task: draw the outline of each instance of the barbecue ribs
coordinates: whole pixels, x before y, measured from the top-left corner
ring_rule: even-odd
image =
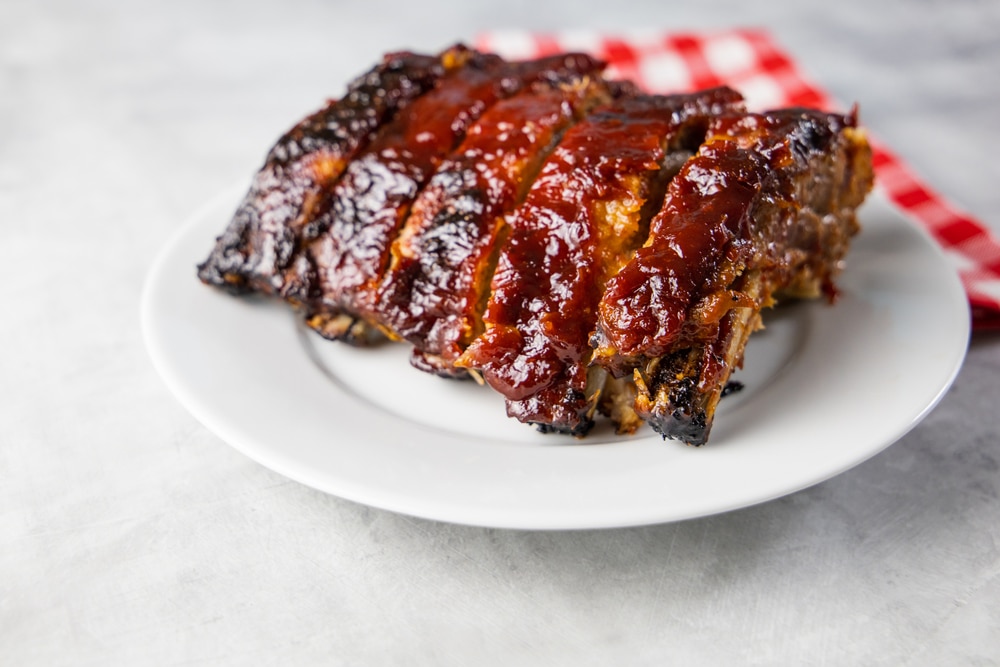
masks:
[[[716,404],[733,368],[740,363],[748,335],[760,326],[760,311],[780,292],[802,297],[834,292],[832,280],[858,226],[854,213],[872,185],[870,150],[857,129],[855,115],[841,116],[800,109],[790,109],[759,114],[724,114],[713,120],[704,143],[670,183],[663,206],[651,222],[648,240],[608,283],[599,308],[599,319],[593,339],[596,362],[619,378],[631,369],[638,394],[635,404],[638,414],[663,435],[699,445],[707,440]]]
[[[780,296],[830,296],[851,236],[859,230],[854,212],[872,186],[871,155],[855,117],[801,109],[748,114],[738,93],[727,88],[670,96],[641,94],[632,84],[602,79],[602,63],[581,53],[513,63],[457,45],[437,56],[395,53],[350,85],[346,95],[298,124],[272,149],[230,224],[198,272],[202,281],[234,293],[258,292],[283,298],[299,311],[309,326],[325,337],[363,345],[385,337],[413,344],[412,365],[443,376],[475,378],[503,394],[509,415],[547,431],[584,435],[598,413],[608,415],[620,432],[632,432],[645,420],[661,435],[698,445],[706,442],[717,402],[764,308]]]

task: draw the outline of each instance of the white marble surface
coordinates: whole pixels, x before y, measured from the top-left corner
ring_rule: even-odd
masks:
[[[516,532],[445,525],[369,509],[291,483],[243,457],[196,423],[169,394],[147,359],[139,331],[138,302],[144,274],[163,243],[201,202],[252,172],[276,134],[388,49],[434,49],[487,28],[765,25],[839,98],[861,100],[865,122],[934,186],[999,231],[1000,8],[987,2],[694,3],[511,2],[488,4],[428,2],[93,2],[5,0],[0,4],[0,559],[0,663],[7,665],[358,664],[415,665],[996,665],[1000,655],[1000,336],[977,336],[953,389],[923,423],[886,452],[833,480],[783,499],[724,515],[670,525],[594,532]]]

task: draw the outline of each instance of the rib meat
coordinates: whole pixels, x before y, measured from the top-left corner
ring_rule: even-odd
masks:
[[[584,435],[599,412],[609,416],[620,432],[633,432],[644,420],[663,436],[701,445],[709,434],[718,400],[753,331],[761,327],[761,311],[781,296],[830,297],[850,239],[858,230],[855,212],[872,186],[871,153],[854,114],[840,115],[800,109],[747,114],[738,93],[724,87],[687,95],[644,95],[631,84],[604,80],[600,62],[580,53],[515,63],[457,45],[438,55],[392,54],[348,87],[347,95],[297,124],[270,152],[243,202],[198,273],[202,281],[235,294],[256,292],[283,298],[322,336],[360,345],[384,337],[412,343],[414,366],[442,375],[482,380],[505,396],[509,415],[547,431]]]
[[[322,204],[324,191],[339,178],[348,164],[370,141],[381,125],[430,88],[468,52],[464,47],[454,47],[438,57],[405,53],[389,54],[373,69],[349,84],[346,95],[306,118],[284,135],[271,150],[229,226],[218,240],[210,256],[199,267],[199,276],[204,282],[237,293],[253,292],[276,293],[282,290],[282,272],[290,263]]]
[[[308,324],[326,337],[358,339],[359,326],[366,332],[371,328],[361,323],[379,324],[377,296],[382,277],[390,262],[390,250],[419,193],[448,155],[456,148],[471,125],[493,104],[538,81],[568,79],[601,70],[602,63],[584,55],[566,55],[519,63],[509,63],[493,55],[468,52],[463,65],[439,81],[436,87],[403,110],[348,166],[329,194],[329,205],[317,221],[320,235],[305,248],[293,278],[299,298],[308,304]]]
[[[726,114],[713,121],[707,140],[671,183],[662,209],[653,219],[648,240],[631,261],[608,283],[599,308],[599,322],[594,336],[595,360],[618,377],[631,370],[639,392],[635,404],[638,414],[663,435],[702,445],[708,436],[717,402],[733,368],[740,363],[748,335],[760,325],[760,309],[771,304],[773,295],[783,290],[801,295],[833,294],[832,278],[838,271],[850,239],[858,230],[855,212],[872,185],[870,149],[856,126],[855,115],[839,116],[799,108],[759,114]]]
[[[376,317],[393,335],[414,344],[414,365],[444,375],[462,375],[465,371],[453,365],[472,339],[482,331],[482,313],[490,293],[490,282],[501,245],[508,231],[503,217],[520,204],[540,167],[566,130],[594,107],[610,101],[613,93],[603,82],[577,78],[562,82],[546,82],[496,104],[471,128],[461,146],[440,168],[415,203],[403,231],[393,245],[391,264],[383,279],[375,306]]]
[[[568,131],[532,185],[524,202],[509,219],[510,230],[492,281],[492,293],[483,320],[485,328],[456,364],[481,371],[487,383],[506,397],[508,415],[546,429],[581,435],[590,429],[604,375],[591,368],[590,336],[596,323],[596,309],[604,285],[645,238],[650,205],[657,205],[676,153],[697,147],[710,118],[739,104],[741,97],[730,89],[717,89],[693,95],[628,97],[598,109]]]

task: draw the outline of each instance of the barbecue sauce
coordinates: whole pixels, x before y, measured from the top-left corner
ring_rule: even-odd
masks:
[[[515,93],[534,82],[571,71],[597,72],[604,64],[587,56],[571,54],[522,63],[509,63],[494,55],[467,52],[457,67],[431,91],[404,109],[349,166],[332,191],[327,212],[320,222],[324,232],[307,250],[318,270],[319,309],[343,310],[373,321],[377,320],[375,312],[381,278],[390,261],[390,249],[418,194],[480,116],[498,101]]]
[[[684,136],[682,130],[707,125],[707,116],[739,101],[735,92],[723,88],[693,96],[635,96],[598,109],[568,131],[539,174],[522,205],[508,217],[509,235],[499,257],[492,284],[492,294],[484,315],[485,331],[473,343],[457,364],[478,369],[488,383],[508,398],[508,413],[523,421],[545,425],[546,429],[581,434],[591,427],[597,389],[590,369],[591,349],[589,342],[604,284],[646,239],[650,200],[657,204],[668,154]],[[695,147],[702,135],[694,131]]]
[[[524,197],[541,164],[567,127],[589,108],[610,99],[606,87],[578,78],[555,85],[542,84],[496,104],[473,125],[459,149],[443,164],[413,206],[412,213],[392,249],[392,261],[380,288],[376,309],[380,320],[396,335],[415,344],[418,363],[435,366],[439,373],[454,374],[453,362],[481,329],[481,317],[489,292],[493,268],[506,234],[504,218]]]

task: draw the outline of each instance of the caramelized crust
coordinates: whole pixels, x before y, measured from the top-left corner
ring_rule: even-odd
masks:
[[[747,337],[759,324],[759,312],[779,289],[790,287],[798,293],[832,292],[832,281],[851,236],[859,230],[854,212],[872,186],[869,148],[855,128],[855,118],[794,109],[760,114],[726,115],[713,121],[709,139],[670,184],[662,211],[654,218],[646,244],[607,286],[599,310],[595,360],[618,376],[632,368],[638,389],[636,411],[663,435],[699,445],[707,439],[718,398],[733,368],[740,362]]]
[[[737,92],[724,88],[676,96],[641,95],[632,84],[601,79],[602,62],[576,53],[517,64],[457,46],[437,56],[395,53],[350,85],[346,95],[301,122],[275,144],[231,222],[198,272],[202,281],[232,293],[258,292],[286,299],[323,336],[360,345],[385,336],[414,344],[413,365],[437,374],[481,378],[506,397],[508,414],[543,430],[582,435],[592,426],[595,410],[610,416],[620,432],[631,432],[644,420],[664,436],[699,445],[707,440],[720,396],[765,308],[778,296],[835,297],[833,282],[857,225],[855,211],[872,187],[871,152],[853,113],[845,116],[796,109],[748,115]]]
[[[281,271],[290,264],[303,232],[318,213],[324,191],[339,178],[349,161],[367,145],[379,127],[414,99],[429,90],[445,72],[444,63],[465,52],[464,47],[455,47],[440,57],[401,53],[387,55],[379,65],[349,84],[346,95],[305,119],[283,136],[271,150],[229,226],[218,240],[210,256],[199,267],[199,277],[205,282],[237,294],[252,291],[271,293],[281,291]]]
[[[414,344],[415,365],[447,375],[464,374],[452,364],[481,330],[481,316],[490,292],[490,282],[498,253],[507,232],[503,217],[523,199],[530,184],[563,132],[588,109],[611,100],[605,85],[578,78],[563,83],[539,85],[495,105],[472,127],[458,150],[444,163],[417,200],[408,221],[392,249],[392,263],[383,280],[376,309],[378,320],[394,334]]]
[[[509,217],[510,233],[501,251],[484,320],[485,329],[456,363],[460,366],[478,369],[490,385],[507,397],[508,414],[546,429],[582,435],[590,428],[603,375],[590,373],[591,349],[588,342],[603,286],[646,236],[650,200],[657,204],[670,151],[683,149],[684,140],[693,137],[696,147],[710,118],[741,100],[733,90],[720,89],[689,96],[634,96],[598,109],[569,131],[546,162],[521,207]]]
[[[750,208],[767,173],[766,162],[758,154],[741,149],[734,141],[709,140],[671,183],[664,206],[651,223],[649,239],[630,262],[608,283],[600,305],[596,359],[618,377],[636,365],[636,358],[663,356],[683,336],[696,337],[699,331],[687,325],[690,310],[701,294],[715,294],[731,282],[746,260],[744,256],[750,249]],[[720,274],[719,269],[725,259],[731,275]]]
[[[599,71],[603,63],[582,55],[560,56],[522,63],[509,63],[496,56],[471,52],[466,54],[462,66],[440,81],[437,87],[408,106],[350,163],[339,182],[333,187],[325,213],[317,220],[320,236],[307,247],[304,260],[287,282],[299,285],[297,292],[309,295],[309,325],[328,337],[343,338],[342,323],[350,321],[349,336],[357,338],[358,320],[377,324],[377,296],[381,278],[390,261],[390,249],[418,194],[440,165],[462,139],[468,128],[494,103],[537,81]]]

